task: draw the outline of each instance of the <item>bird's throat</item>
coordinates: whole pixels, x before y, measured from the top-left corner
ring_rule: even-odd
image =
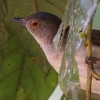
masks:
[[[55,70],[59,73],[59,71],[61,64],[61,60],[63,55],[63,51],[60,52],[58,56],[55,48],[53,44],[49,44],[49,45],[44,46],[46,45],[42,46],[42,48],[46,56],[48,61]]]

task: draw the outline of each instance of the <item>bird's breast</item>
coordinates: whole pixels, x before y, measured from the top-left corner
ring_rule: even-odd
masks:
[[[86,48],[83,46],[81,46],[77,52],[75,58],[77,62],[79,72],[80,84],[81,88],[84,90],[86,90],[87,73],[87,67],[88,67],[86,63],[85,62],[85,58],[87,57]],[[55,49],[53,46],[51,46],[47,48],[42,48],[46,56],[48,61],[55,70],[59,73],[59,70],[61,65],[62,57],[64,53],[63,49],[59,54],[58,57]],[[100,94],[100,81],[99,81],[94,78],[93,77],[92,84],[92,92],[98,94]],[[96,58],[100,59],[100,47],[97,45],[93,45],[92,48],[92,54],[94,58]],[[100,73],[100,65],[96,66],[94,65],[95,70],[99,71],[97,72]],[[66,67],[68,66],[68,62],[66,62]]]

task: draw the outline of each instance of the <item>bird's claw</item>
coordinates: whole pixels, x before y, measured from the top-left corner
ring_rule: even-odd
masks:
[[[93,65],[98,65],[98,63],[100,67],[100,59],[93,57],[86,57],[85,60],[86,65],[87,64],[91,64],[93,61]]]
[[[90,65],[92,63],[93,59],[92,57],[85,57],[85,63]]]

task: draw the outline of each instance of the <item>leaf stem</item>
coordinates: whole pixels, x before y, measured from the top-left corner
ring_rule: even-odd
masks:
[[[93,64],[91,61],[91,64],[88,64],[87,71],[87,77],[86,90],[86,100],[91,100],[91,92],[92,78],[91,69],[93,69]],[[92,21],[91,21],[88,26],[86,31],[87,41],[88,46],[86,47],[87,55],[90,59],[92,57],[92,53],[91,40],[91,35],[92,25]]]

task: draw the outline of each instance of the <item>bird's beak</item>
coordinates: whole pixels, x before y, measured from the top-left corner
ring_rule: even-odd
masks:
[[[25,25],[25,19],[23,18],[11,18],[10,20],[17,22],[23,25]]]

